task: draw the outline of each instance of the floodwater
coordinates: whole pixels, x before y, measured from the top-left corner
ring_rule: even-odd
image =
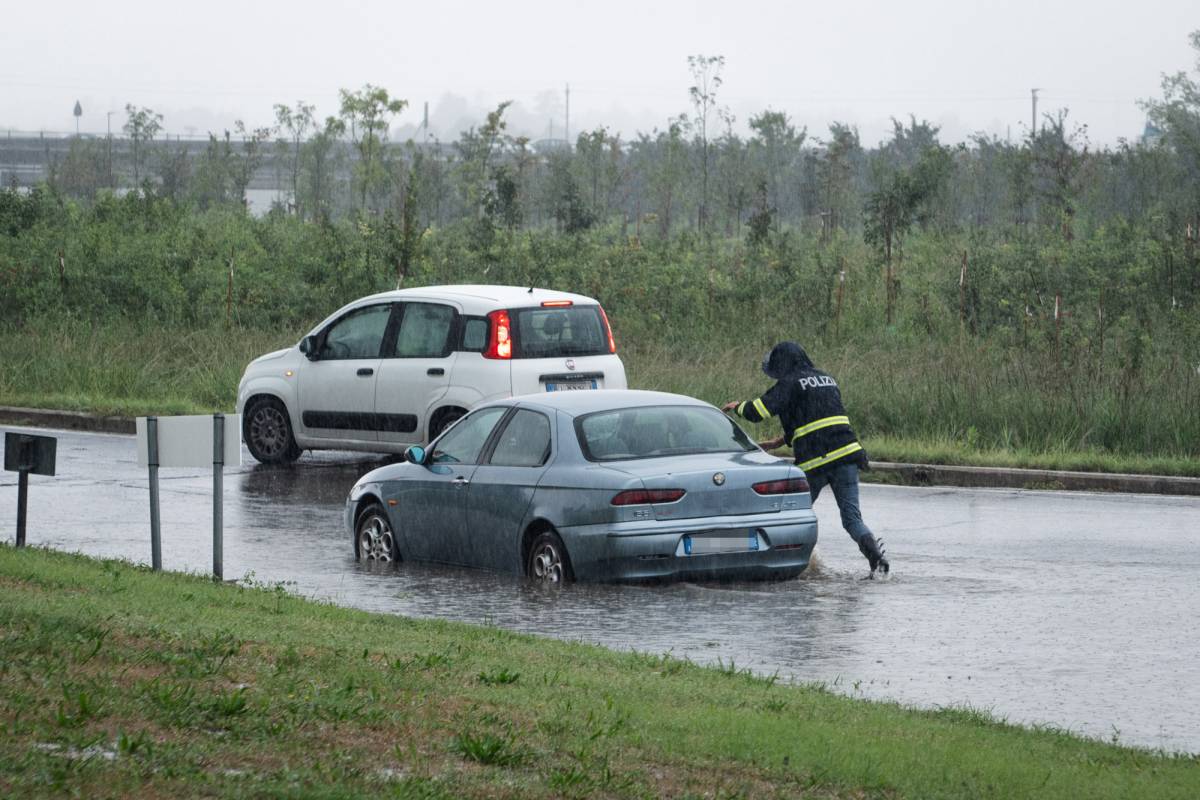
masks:
[[[1133,495],[863,486],[865,519],[886,542],[894,570],[889,580],[865,580],[865,562],[840,527],[831,495],[817,502],[822,534],[814,567],[799,580],[774,584],[537,587],[517,577],[407,564],[395,571],[357,564],[340,520],[346,492],[360,474],[382,462],[356,454],[308,454],[292,469],[260,468],[244,453],[245,466],[225,472],[225,575],[270,584],[282,581],[299,594],[375,611],[458,620],[729,665],[796,680],[823,682],[844,693],[925,707],[970,706],[1016,722],[1045,724],[1121,743],[1171,751],[1200,752],[1200,499]],[[134,437],[39,431],[59,436],[57,477],[31,477],[28,543],[148,563],[150,558],[147,476],[137,463]],[[212,470],[161,469],[163,563],[168,570],[211,571]],[[16,511],[16,473],[0,473],[0,532],[11,543]]]

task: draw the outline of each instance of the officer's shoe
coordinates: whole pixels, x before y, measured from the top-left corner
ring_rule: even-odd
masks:
[[[882,542],[878,541],[872,534],[867,534],[860,539],[858,543],[860,551],[868,560],[872,576],[878,568],[885,575],[889,573],[890,565],[882,546]]]

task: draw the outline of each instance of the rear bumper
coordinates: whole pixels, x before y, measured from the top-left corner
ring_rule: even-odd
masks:
[[[776,514],[682,520],[668,523],[641,522],[564,528],[559,531],[571,560],[576,579],[581,581],[681,579],[702,580],[727,579],[784,579],[797,576],[807,567],[817,540],[817,522],[810,510],[785,516]],[[685,535],[703,533],[726,534],[734,538],[758,532],[767,546],[753,551],[682,555],[681,541]]]

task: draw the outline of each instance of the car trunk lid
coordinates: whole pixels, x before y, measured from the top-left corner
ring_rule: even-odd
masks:
[[[777,512],[785,508],[810,508],[811,500],[807,493],[783,495],[761,495],[753,489],[754,484],[802,477],[802,473],[790,463],[758,451],[746,453],[703,454],[641,459],[605,464],[610,468],[638,477],[647,490],[666,489],[682,489],[686,494],[675,502],[652,504],[654,518],[664,520],[743,515]]]

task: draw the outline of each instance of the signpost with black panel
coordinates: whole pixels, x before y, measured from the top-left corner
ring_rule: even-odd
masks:
[[[33,474],[55,476],[56,452],[56,438],[48,436],[11,432],[5,432],[4,470],[18,472],[18,506],[17,513],[16,546],[21,547],[25,546],[28,490],[28,475]]]

